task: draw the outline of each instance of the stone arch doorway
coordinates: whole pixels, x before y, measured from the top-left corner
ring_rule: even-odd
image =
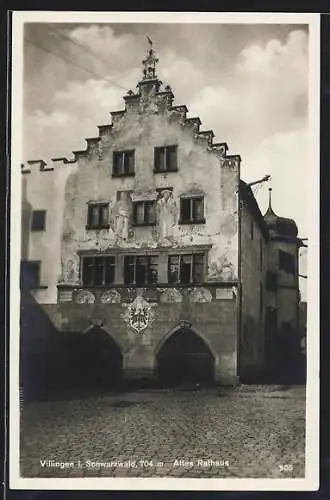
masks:
[[[86,389],[101,390],[120,387],[123,376],[123,357],[120,348],[111,336],[102,328],[98,326],[94,326],[81,334],[78,343],[77,355],[79,367],[77,371],[79,375],[78,385]]]
[[[199,384],[203,386],[209,386],[214,384],[215,376],[215,358],[207,344],[201,337],[190,328],[182,327],[174,331],[161,345],[156,355],[156,367],[158,384],[163,387],[173,387],[188,384]]]

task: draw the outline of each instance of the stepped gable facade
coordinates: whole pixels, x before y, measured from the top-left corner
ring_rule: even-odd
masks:
[[[175,105],[171,86],[162,84],[156,73],[158,60],[151,46],[143,62],[143,73],[136,92],[130,91],[124,96],[123,110],[111,112],[111,124],[98,127],[98,136],[86,139],[87,149],[73,152],[73,159],[59,158],[29,161],[22,165],[22,288],[27,289],[55,330],[63,337],[77,339],[73,350],[76,356],[86,339],[101,338],[110,340],[107,348],[96,347],[90,339],[88,345],[90,372],[103,365],[103,379],[157,379],[175,384],[186,378],[233,384],[248,375],[256,376],[264,370],[267,353],[267,320],[280,326],[283,321],[295,327],[298,320],[298,236],[283,220],[275,221],[269,210],[264,219],[249,186],[240,179],[240,155],[229,154],[226,142],[215,142],[213,130],[202,130],[199,117],[187,117],[188,111],[186,105]],[[285,270],[278,258],[279,252],[293,256]],[[279,275],[274,286],[270,284],[269,272]],[[107,372],[110,364],[116,372]]]

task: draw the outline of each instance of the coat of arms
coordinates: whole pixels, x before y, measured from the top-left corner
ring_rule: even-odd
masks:
[[[151,304],[146,301],[143,297],[138,295],[132,303],[128,304],[122,304],[127,309],[122,315],[123,318],[129,326],[139,333],[149,326],[152,322],[154,318],[154,313],[152,309],[155,304]]]

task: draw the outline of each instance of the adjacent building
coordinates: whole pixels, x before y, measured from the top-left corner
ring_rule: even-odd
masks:
[[[135,92],[129,91],[124,97],[124,109],[111,113],[111,124],[98,126],[99,136],[87,139],[87,149],[74,152],[74,159],[58,158],[28,161],[22,167],[22,262],[21,266],[22,306],[22,373],[39,375],[40,370],[55,371],[64,384],[73,379],[83,384],[115,384],[123,380],[149,380],[166,386],[186,382],[235,384],[241,380],[260,379],[270,365],[277,347],[278,332],[284,329],[288,338],[299,326],[298,249],[301,244],[295,222],[275,215],[270,203],[266,215],[262,215],[250,186],[240,179],[240,155],[229,153],[227,143],[214,141],[214,131],[201,128],[201,119],[187,116],[188,110],[185,105],[175,105],[171,86],[163,86],[156,73],[157,59],[151,46],[143,63],[143,75]]]

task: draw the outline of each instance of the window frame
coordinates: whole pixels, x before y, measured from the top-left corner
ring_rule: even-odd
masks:
[[[23,260],[21,261],[20,270],[20,288],[23,290],[31,290],[43,288],[48,288],[41,285],[41,267],[42,261],[38,260]],[[28,286],[23,283],[24,281],[23,275],[24,273],[24,269],[23,271],[24,266],[28,266],[29,265],[36,265],[37,267],[37,278],[35,282],[32,286]]]
[[[133,149],[126,149],[124,150],[117,150],[113,151],[112,166],[112,177],[130,177],[135,176],[135,150]],[[132,171],[127,170],[126,172],[125,169],[125,158],[127,154],[132,154]],[[115,167],[117,164],[117,159],[115,158],[119,157],[120,155],[122,158],[122,172],[118,172]]]
[[[88,202],[87,215],[87,223],[85,227],[88,230],[109,229],[110,226],[109,221],[109,211],[110,209],[109,202]],[[99,222],[98,224],[93,224],[92,221],[92,211],[96,206],[99,210],[98,218]],[[103,217],[102,212],[102,208],[106,208],[107,212],[107,223],[102,223]]]
[[[42,209],[44,210],[32,210],[31,219],[31,231],[34,232],[42,232],[46,230],[46,210]],[[34,218],[36,215],[37,214],[41,215],[42,213],[43,217],[42,223],[39,228],[35,223],[36,222]]]
[[[279,249],[278,259],[278,263],[280,271],[283,271],[287,273],[287,274],[294,275],[296,274],[296,263],[294,255],[284,250]],[[283,266],[283,259],[287,259],[289,256],[289,261],[287,261]]]
[[[82,286],[87,287],[99,287],[110,286],[115,284],[116,277],[116,273],[117,261],[116,255],[112,254],[103,254],[101,255],[89,254],[87,255],[81,255],[80,260],[80,268],[81,282]],[[88,259],[94,259],[94,263],[96,259],[103,259],[102,276],[102,283],[96,285],[94,279],[92,279],[92,283],[87,283],[84,279],[84,262]],[[113,264],[110,265],[113,269],[113,280],[110,282],[106,281],[105,276],[106,278],[106,270],[107,266],[105,261],[108,259],[113,259]],[[95,263],[93,268],[91,264],[89,267],[92,268],[92,277],[94,278],[95,274],[95,270],[96,266],[95,267]]]
[[[155,200],[141,200],[139,201],[134,201],[133,204],[133,226],[136,227],[155,226],[156,224],[156,204]],[[137,221],[137,206],[142,204],[143,206],[143,222],[141,223]],[[153,221],[147,221],[146,219],[146,215],[148,212],[146,209],[147,204],[153,208]]]
[[[147,254],[127,254],[123,255],[123,284],[126,286],[149,286],[156,285],[158,282],[159,273],[158,275],[159,257],[158,253]],[[143,258],[147,259],[147,263],[145,273],[145,278],[143,283],[137,282],[137,261],[139,258]],[[127,280],[126,277],[127,276],[126,271],[126,259],[133,259],[133,280]],[[156,268],[157,266],[156,279],[154,281],[150,279],[151,273],[151,259],[156,259]]]
[[[153,168],[154,173],[160,173],[177,172],[178,170],[178,145],[172,144],[174,145],[158,146],[154,147],[154,170]],[[158,155],[160,151],[164,151],[165,158],[164,163],[165,167],[164,169],[160,169],[158,163]],[[173,168],[169,168],[170,166],[170,154],[169,152],[172,148],[175,152],[175,167]]]
[[[180,216],[179,223],[180,225],[199,224],[205,224],[206,221],[205,216],[205,196],[203,195],[196,195],[192,196],[181,196],[180,199]],[[202,217],[198,219],[194,217],[194,213],[196,210],[195,206],[194,206],[197,201],[202,201],[203,213]],[[190,203],[190,218],[188,219],[183,218],[183,209],[182,204],[187,201],[191,202]]]
[[[191,253],[177,253],[168,255],[167,270],[167,283],[175,285],[185,285],[200,284],[204,283],[205,279],[205,270],[206,260],[207,256],[205,252],[195,252]],[[190,270],[190,280],[187,282],[182,280],[182,259],[185,257],[191,257]],[[173,281],[170,277],[170,272],[171,258],[178,258],[178,263],[177,280]],[[196,270],[195,265],[195,261],[196,257],[202,257],[202,278],[200,281],[195,279]]]

